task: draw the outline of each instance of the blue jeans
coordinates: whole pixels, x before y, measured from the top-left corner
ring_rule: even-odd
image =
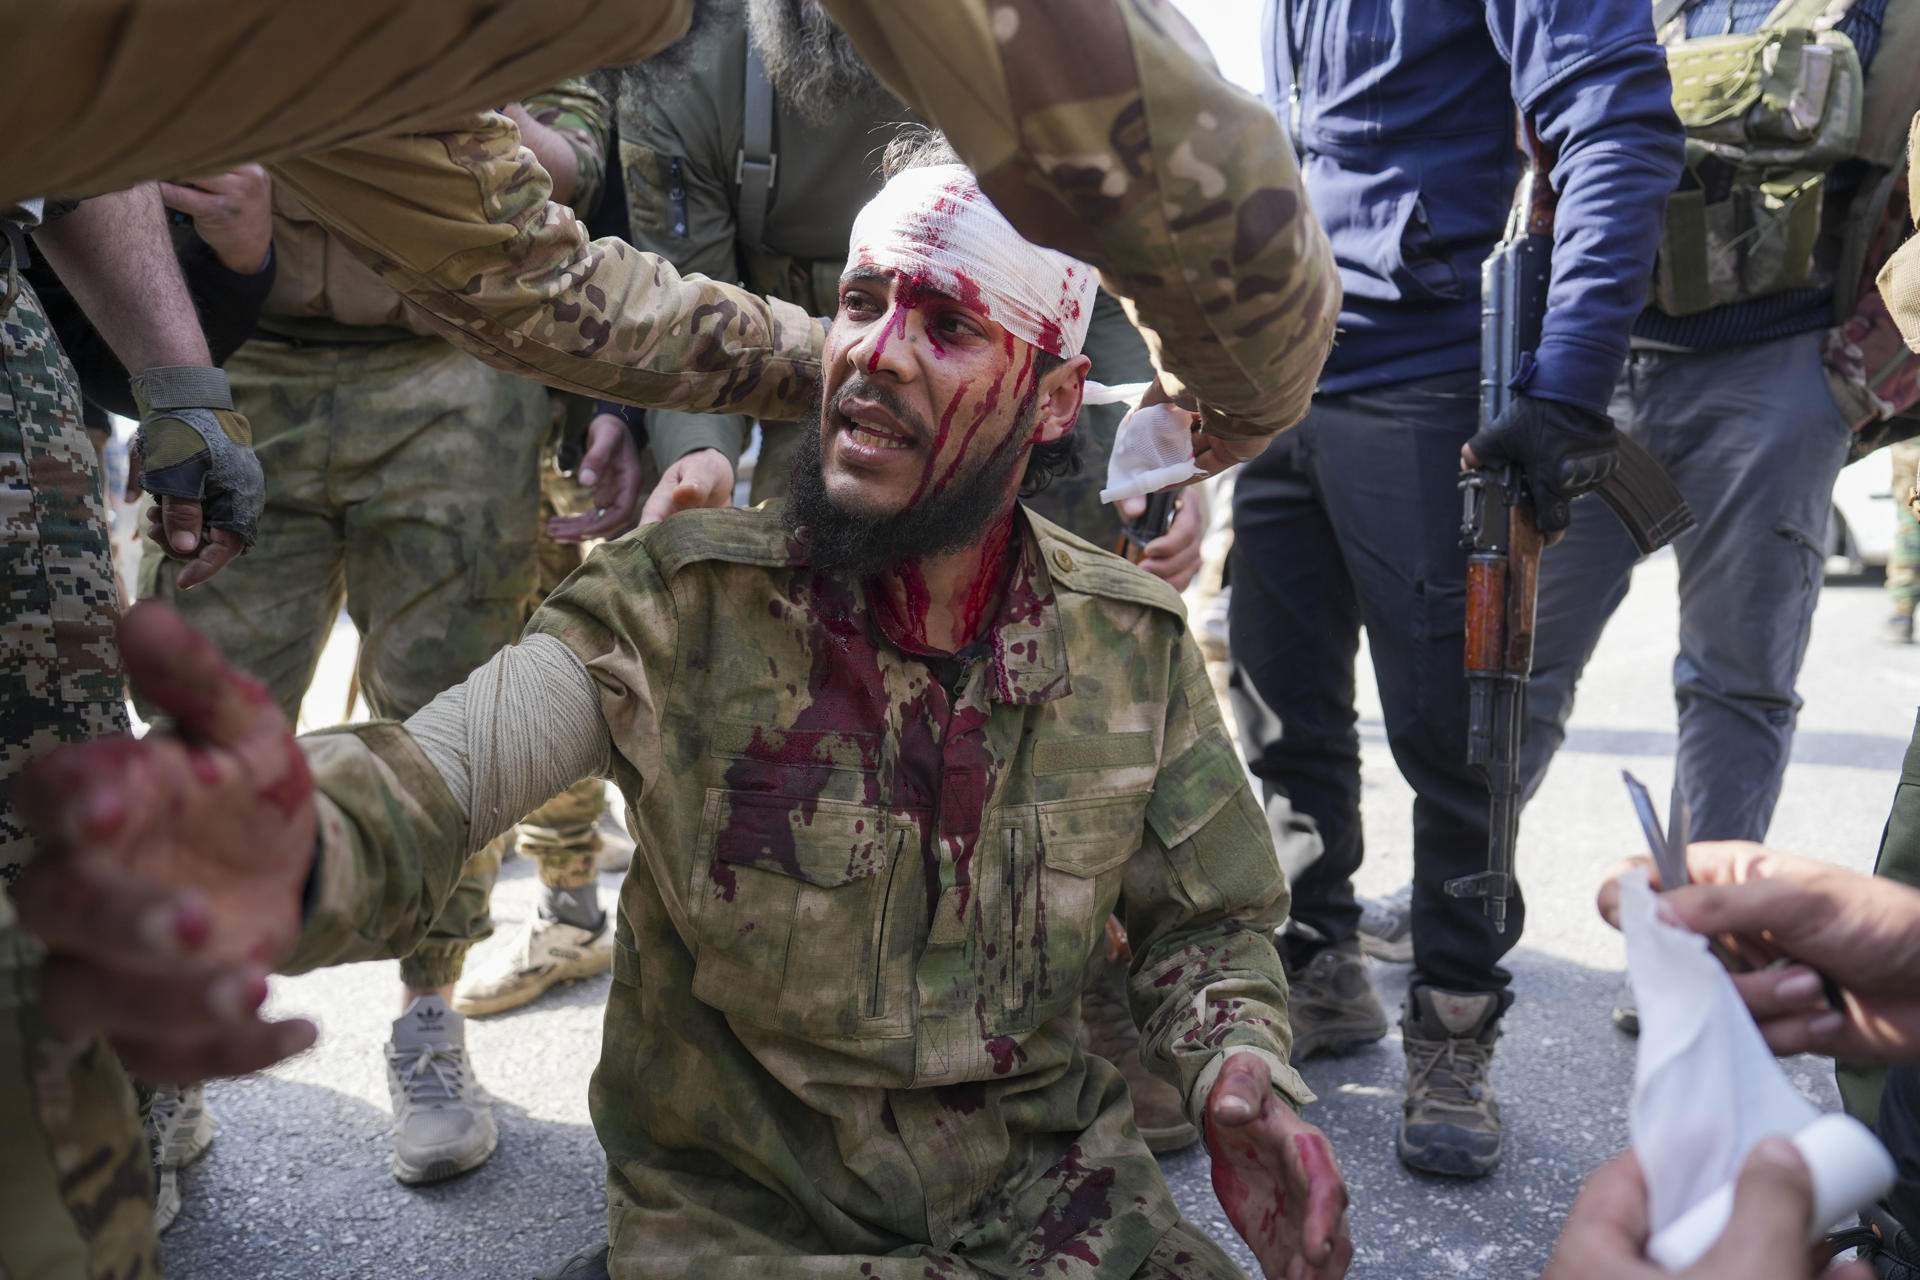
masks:
[[[1678,724],[1677,772],[1697,839],[1763,839],[1777,801],[1801,701],[1795,689],[1819,592],[1833,485],[1846,456],[1850,433],[1829,395],[1820,355],[1823,335],[1816,332],[1724,352],[1693,354],[1634,352],[1612,401],[1613,422],[1664,464],[1699,522],[1673,544],[1679,565],[1680,635],[1673,676]],[[1528,729],[1520,763],[1526,795],[1532,797],[1564,737],[1579,678],[1612,614],[1626,595],[1638,557],[1634,545],[1598,498],[1578,499],[1567,536],[1543,558],[1534,671],[1528,694]]]

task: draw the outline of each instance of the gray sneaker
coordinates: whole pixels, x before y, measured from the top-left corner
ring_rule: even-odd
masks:
[[[1319,1054],[1340,1054],[1384,1038],[1389,1028],[1388,1018],[1371,984],[1358,941],[1351,940],[1323,949],[1300,970],[1289,969],[1289,1018],[1293,1033],[1292,1057],[1299,1062]]]
[[[394,1116],[392,1173],[403,1184],[418,1184],[446,1179],[480,1166],[495,1150],[497,1135],[489,1097],[472,1077],[464,1042],[464,1019],[437,996],[417,997],[394,1023],[386,1050],[389,1090]]]
[[[144,1123],[156,1174],[155,1232],[164,1233],[173,1223],[182,1207],[178,1170],[202,1157],[216,1133],[214,1118],[205,1105],[203,1085],[184,1087],[161,1086],[154,1091]]]
[[[1411,910],[1412,886],[1410,882],[1383,898],[1359,898],[1361,913],[1359,932],[1361,947],[1366,955],[1386,963],[1411,964],[1413,957]]]
[[[1470,1179],[1490,1174],[1500,1163],[1503,1145],[1500,1110],[1490,1080],[1491,1058],[1499,1033],[1500,996],[1493,993],[1456,993],[1418,985],[1409,992],[1401,1023],[1407,1072],[1406,1093],[1398,1142],[1399,1160],[1411,1170]]]

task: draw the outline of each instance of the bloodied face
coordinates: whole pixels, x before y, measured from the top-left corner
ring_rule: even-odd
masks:
[[[815,556],[866,570],[956,549],[974,540],[1012,505],[1032,447],[1063,438],[1077,417],[1088,361],[1083,357],[1061,360],[1014,336],[991,319],[988,303],[938,291],[897,271],[856,265],[844,276],[824,358],[822,402],[796,462],[792,516],[812,530]]]

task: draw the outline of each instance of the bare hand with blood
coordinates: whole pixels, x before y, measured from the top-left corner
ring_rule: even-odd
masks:
[[[643,463],[639,449],[625,423],[613,414],[600,414],[588,426],[587,447],[575,474],[580,484],[591,488],[595,509],[579,515],[559,517],[547,522],[547,533],[558,542],[573,542],[615,536],[635,527],[643,486]]]
[[[1326,1137],[1314,1126],[1301,1119],[1275,1094],[1266,1062],[1252,1053],[1229,1056],[1208,1098],[1205,1121],[1214,1190],[1232,1225],[1255,1255],[1267,1280],[1334,1280],[1345,1275],[1353,1255],[1347,1220],[1348,1193]]]
[[[683,510],[731,506],[736,472],[724,454],[715,449],[705,448],[689,452],[667,469],[643,508],[639,523],[655,523]]]
[[[146,602],[131,609],[119,625],[119,640],[132,684],[178,726],[140,740],[117,736],[55,751],[24,773],[15,801],[40,847],[13,894],[22,923],[46,944],[42,1008],[57,1033],[73,1039],[103,1034],[134,1072],[150,1080],[177,1082],[257,1070],[310,1046],[316,1033],[306,1021],[268,1022],[259,1016],[269,970],[289,954],[299,933],[302,893],[315,851],[316,808],[306,761],[281,713],[262,684],[230,669],[213,646],[164,605]]]

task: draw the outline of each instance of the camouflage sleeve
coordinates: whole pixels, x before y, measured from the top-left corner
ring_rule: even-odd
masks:
[[[818,386],[822,326],[798,308],[717,281],[683,276],[667,262],[612,238],[591,242],[571,212],[549,201],[549,179],[521,144],[517,127],[504,115],[489,113],[453,130],[376,139],[276,163],[272,172],[324,225],[373,267],[452,341],[496,367],[566,390],[643,406],[785,419],[799,417]]]
[[[315,861],[309,884],[307,921],[294,953],[280,967],[282,972],[299,973],[327,965],[404,956],[419,942],[453,890],[465,860],[466,819],[441,776],[407,731],[398,723],[378,722],[306,735],[300,740],[315,780],[319,818]]]
[[[888,0],[822,0],[874,68],[914,109],[943,129],[996,204],[1026,237],[1097,265],[1109,289],[1127,300],[1168,389],[1197,398],[1208,429],[1222,436],[1261,437],[1284,429],[1302,418],[1332,338],[1341,289],[1328,243],[1310,209],[1288,138],[1271,110],[1218,77],[1191,26],[1164,0],[962,0],[942,5],[898,4]]]
[[[570,206],[584,215],[591,215],[604,191],[606,163],[612,143],[612,105],[588,78],[574,78],[524,100],[523,105],[532,118],[561,135],[576,155],[578,178]]]
[[[1180,1090],[1194,1124],[1200,1124],[1207,1095],[1229,1052],[1254,1052],[1267,1062],[1275,1089],[1297,1109],[1314,1096],[1289,1063],[1291,1035],[1287,1014],[1287,985],[1271,935],[1285,920],[1290,896],[1266,827],[1230,741],[1196,644],[1181,634],[1160,768],[1148,807],[1143,849],[1129,861],[1121,895],[1134,955],[1129,987],[1133,1014],[1142,1031],[1142,1061]]]
[[[534,94],[570,75],[643,60],[677,40],[688,28],[694,0],[331,0],[324,4],[277,4],[248,0],[0,0],[0,119],[6,120],[6,163],[0,167],[0,209],[41,194],[83,195],[123,189],[141,180],[222,171],[246,161],[266,161],[367,136],[417,128]]]

